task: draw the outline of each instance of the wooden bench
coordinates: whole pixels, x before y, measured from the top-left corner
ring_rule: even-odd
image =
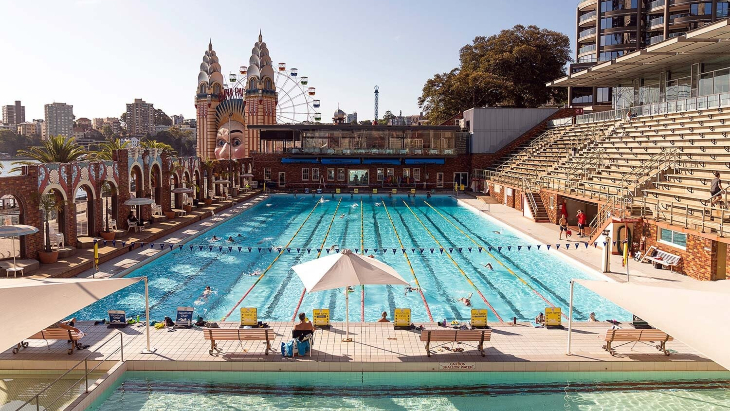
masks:
[[[670,253],[658,250],[654,256],[645,257],[645,260],[649,261],[655,264],[661,265],[670,268],[670,272],[679,262],[681,257]]]
[[[204,328],[203,331],[205,340],[211,340],[211,348],[209,352],[210,355],[214,355],[214,351],[220,353],[221,351],[217,346],[216,341],[266,341],[266,346],[265,355],[268,355],[268,351],[274,351],[271,347],[271,342],[276,335],[272,329],[268,328],[239,329],[237,328]]]
[[[75,349],[79,349],[79,345],[78,341],[85,335],[83,332],[77,332],[61,328],[50,328],[41,331],[27,338],[29,340],[37,339],[48,340],[66,340],[72,342],[71,348],[68,351],[68,355],[71,355]],[[29,343],[25,341],[21,341],[12,351],[14,355],[22,348],[27,348]]]
[[[426,342],[425,348],[428,356],[430,357],[430,342],[460,342],[464,341],[475,342],[480,342],[477,348],[483,357],[485,356],[483,345],[484,341],[490,341],[491,337],[491,330],[487,329],[488,330],[423,330],[420,335],[420,340]]]
[[[672,337],[660,330],[654,329],[611,329],[607,331],[605,339],[606,344],[602,347],[613,356],[615,355],[615,347],[611,347],[613,342],[625,342],[619,346],[634,342],[640,342],[644,343],[651,342],[658,342],[656,348],[661,352],[668,356],[670,354],[666,347],[666,341],[673,341]]]

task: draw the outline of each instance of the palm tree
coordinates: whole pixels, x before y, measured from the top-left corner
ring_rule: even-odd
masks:
[[[59,135],[60,136],[51,137],[47,140],[43,142],[42,146],[31,147],[27,150],[17,150],[17,156],[28,157],[41,163],[67,163],[83,159],[88,153],[85,149],[76,143],[73,137],[69,138]],[[33,164],[33,162],[25,161],[18,161],[13,164],[26,165]]]
[[[177,155],[177,154],[173,147],[165,143],[160,142],[155,140],[146,140],[141,142],[141,146],[146,149],[156,149],[166,153],[167,154],[173,156]]]
[[[115,139],[107,141],[100,144],[98,151],[94,153],[95,159],[100,160],[112,160],[112,155],[113,151],[118,150],[126,149],[128,146],[128,141],[123,141],[119,139]]]

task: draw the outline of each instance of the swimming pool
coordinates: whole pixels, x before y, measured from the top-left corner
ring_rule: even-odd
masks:
[[[189,373],[132,371],[126,373],[92,405],[91,410],[139,410],[168,409],[173,410],[222,409],[284,409],[435,410],[504,410],[527,409],[556,410],[648,410],[727,409],[730,405],[730,372],[709,372],[555,373],[314,373],[303,372],[289,373],[201,372]]]
[[[533,242],[446,196],[425,197],[356,195],[314,196],[273,195],[168,253],[133,271],[129,277],[148,276],[152,319],[160,320],[165,316],[173,317],[177,306],[191,306],[207,320],[240,320],[240,307],[257,307],[260,321],[290,321],[297,310],[311,313],[313,308],[329,308],[332,321],[344,321],[345,311],[343,290],[326,291],[307,294],[291,266],[346,248],[369,254],[392,266],[415,287],[417,281],[423,292],[407,292],[403,286],[365,286],[350,295],[350,321],[361,321],[364,294],[364,321],[376,321],[384,310],[391,316],[395,308],[410,307],[414,322],[429,321],[429,312],[434,320],[470,319],[470,309],[458,299],[470,295],[474,308],[489,308],[489,321],[504,319],[531,320],[549,304],[561,307],[567,314],[570,278],[594,278],[591,274],[544,246],[538,249]],[[77,313],[80,319],[102,319],[108,309],[121,309],[132,315],[144,313],[144,291],[141,283],[116,293]],[[593,311],[599,319],[630,320],[627,312],[587,290],[577,286],[574,298],[574,318],[585,321]],[[204,298],[202,292],[208,284],[215,292]],[[577,253],[586,248],[581,245],[570,250]]]

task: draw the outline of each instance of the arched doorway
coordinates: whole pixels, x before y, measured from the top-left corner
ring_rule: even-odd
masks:
[[[17,198],[10,194],[0,197],[0,226],[7,225],[11,225],[24,224],[24,216],[21,205]],[[13,250],[15,251],[15,258],[21,258],[24,254],[24,236],[19,237],[0,238],[0,260],[11,259],[14,257]]]
[[[150,178],[150,186],[153,199],[157,205],[161,205],[162,193],[162,176],[160,168],[157,164],[154,164],[151,169]]]
[[[195,170],[193,174],[193,187],[195,191],[195,198],[196,198],[200,201],[202,201],[204,197],[203,196],[203,188],[201,184],[200,175],[199,171]]]
[[[43,219],[44,250],[48,244],[52,250],[54,248],[59,248],[62,243],[65,246],[67,239],[66,213],[68,212],[66,204],[66,198],[64,193],[60,190],[56,188],[49,188],[43,195],[41,199],[41,211],[43,215]]]
[[[101,189],[102,205],[104,210],[102,219],[103,225],[102,229],[106,231],[111,229],[111,226],[118,221],[118,191],[115,184],[111,181],[105,181],[102,185]]]
[[[172,173],[169,178],[170,198],[170,207],[173,208],[178,208],[178,209],[182,208],[182,201],[181,199],[182,195],[172,192],[173,189],[179,187],[179,179],[176,173]]]
[[[130,180],[129,192],[133,194],[136,198],[140,198],[144,196],[143,186],[144,186],[142,175],[142,170],[138,165],[134,165],[130,171]]]
[[[94,193],[90,186],[83,184],[78,186],[75,193],[74,202],[76,210],[76,237],[92,235],[97,232],[95,225],[94,201]]]

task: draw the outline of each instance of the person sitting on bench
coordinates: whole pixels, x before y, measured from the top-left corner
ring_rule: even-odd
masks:
[[[68,330],[73,331],[77,333],[82,333],[79,329],[74,326],[77,318],[73,318],[69,320],[62,320],[58,321],[49,327],[48,328],[50,329],[59,328]]]
[[[313,331],[314,327],[311,322],[307,321],[306,315],[303,312],[299,314],[300,323],[296,324],[294,328],[294,330],[309,330]]]

